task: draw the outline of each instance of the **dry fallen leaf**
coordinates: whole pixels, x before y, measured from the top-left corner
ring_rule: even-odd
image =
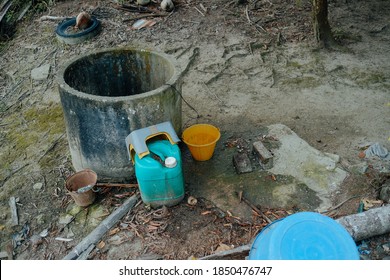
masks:
[[[227,245],[223,243],[220,243],[216,250],[215,249],[216,254],[217,252],[221,252],[229,250],[233,248],[232,246]]]
[[[119,232],[121,230],[117,227],[109,231],[108,235],[111,236]]]
[[[96,247],[101,250],[102,249],[105,247],[105,242],[104,241],[100,241],[97,245]]]

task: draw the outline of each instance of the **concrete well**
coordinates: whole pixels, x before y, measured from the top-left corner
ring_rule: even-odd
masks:
[[[101,50],[83,55],[69,61],[60,69],[57,78],[73,166],[78,171],[89,168],[96,172],[99,178],[105,178],[119,180],[125,180],[133,176],[133,168],[129,160],[125,140],[126,136],[134,130],[160,123],[166,121],[171,121],[177,133],[181,133],[181,83],[180,79],[181,71],[174,59],[165,54],[152,51],[123,48]]]

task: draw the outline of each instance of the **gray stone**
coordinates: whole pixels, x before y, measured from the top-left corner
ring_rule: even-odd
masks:
[[[250,160],[247,154],[245,153],[238,153],[233,156],[233,163],[236,169],[236,172],[239,174],[252,172],[253,169],[252,168]]]
[[[383,244],[382,247],[386,253],[390,252],[390,243],[385,243],[387,244]]]
[[[33,185],[33,189],[36,190],[41,190],[43,187],[43,183],[36,183]]]
[[[0,259],[3,259],[8,258],[8,253],[4,251],[1,251],[0,254]]]
[[[260,160],[260,164],[262,165],[264,169],[269,169],[273,167],[273,156],[271,152],[267,149],[261,141],[258,141],[253,143],[253,152],[258,159]]]
[[[380,199],[387,203],[389,203],[390,201],[390,185],[388,184],[383,186],[382,187],[380,193]]]
[[[31,77],[33,80],[40,81],[45,80],[48,78],[50,71],[51,66],[48,63],[37,68],[32,69],[31,72]]]
[[[65,225],[70,223],[73,219],[74,217],[72,215],[66,214],[61,216],[60,217],[58,223],[61,224],[65,224]]]

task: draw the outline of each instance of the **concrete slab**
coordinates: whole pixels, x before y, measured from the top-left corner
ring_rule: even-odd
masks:
[[[235,215],[250,219],[252,214],[251,209],[245,204],[240,202],[236,193],[243,190],[245,196],[255,205],[265,207],[297,208],[302,211],[315,211],[330,207],[329,194],[338,188],[348,173],[336,167],[338,156],[323,153],[313,148],[286,126],[279,124],[234,133],[226,131],[221,131],[221,138],[217,145],[213,156],[209,161],[199,162],[193,160],[187,148],[183,146],[183,168],[187,190],[189,194],[198,197],[203,197],[211,201],[224,210],[228,210]],[[272,143],[267,143],[263,140],[265,147],[272,151],[274,167],[268,171],[263,169],[254,154],[248,154],[252,165],[253,172],[249,173],[237,174],[231,159],[237,151],[237,147],[225,144],[234,137],[242,138],[251,142],[258,141],[259,135],[273,139]]]
[[[331,203],[329,199],[330,193],[338,188],[347,176],[347,172],[336,166],[339,160],[339,156],[331,154],[324,153],[314,148],[296,134],[289,128],[281,124],[276,124],[269,126],[268,136],[275,138],[279,141],[280,147],[272,151],[274,155],[274,167],[269,170],[271,173],[292,176],[299,181],[304,183],[311,189],[317,193],[317,195],[322,201],[317,210],[324,210],[330,207]]]

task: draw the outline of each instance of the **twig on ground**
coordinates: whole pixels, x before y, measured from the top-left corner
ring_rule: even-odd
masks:
[[[40,67],[48,57],[55,53],[56,53],[57,49],[58,48],[54,48],[51,52],[46,55],[38,65],[38,67]]]
[[[30,164],[28,163],[27,163],[22,166],[18,168],[10,174],[3,179],[3,181],[0,181],[0,185],[3,184],[10,178],[18,172]]]
[[[251,44],[252,46],[252,42],[249,42],[248,44],[249,50],[251,54],[252,56],[253,54],[253,52]]]
[[[60,16],[51,16],[48,15],[40,17],[40,19],[38,20],[43,21],[59,21],[63,20],[68,19],[68,17]]]
[[[199,5],[206,14],[207,12],[207,7],[206,9],[202,3],[199,4]]]
[[[215,96],[215,98],[219,100],[221,102],[223,102],[215,93],[211,91],[207,84],[204,82],[202,82],[203,84],[206,88],[208,92],[214,96]]]
[[[343,201],[335,206],[330,208],[327,210],[319,212],[320,213],[322,214],[330,212],[337,209],[343,205],[347,202],[355,198],[361,197],[359,195],[355,195],[355,196],[350,197],[347,199]]]
[[[245,198],[243,194],[241,194],[241,198],[243,202],[244,202],[257,213],[270,224],[271,223],[273,222],[259,209],[259,208],[252,204],[249,200]],[[239,195],[238,193],[235,194]]]
[[[256,30],[260,32],[258,29],[259,28],[265,33],[267,33],[265,29],[262,26],[255,23],[250,19],[248,8],[248,5],[247,5],[245,10],[245,14],[247,18],[249,25],[250,25],[254,26]]]
[[[52,144],[44,153],[40,158],[39,157],[38,164],[51,150],[55,149],[54,148],[63,137],[64,137],[65,133],[64,133],[60,135]]]
[[[141,15],[127,19],[123,20],[123,22],[127,22],[136,20],[145,18],[150,17],[164,17],[170,15],[168,14],[145,14]]]
[[[174,13],[174,10],[168,14],[164,20],[165,23]]]
[[[194,7],[204,18],[205,16],[204,12],[203,14],[202,11],[200,11],[195,5]]]
[[[271,88],[275,85],[276,81],[275,77],[276,73],[275,75],[275,70],[273,69],[272,68],[271,75],[268,77],[272,78],[272,84],[270,85],[270,89]]]

